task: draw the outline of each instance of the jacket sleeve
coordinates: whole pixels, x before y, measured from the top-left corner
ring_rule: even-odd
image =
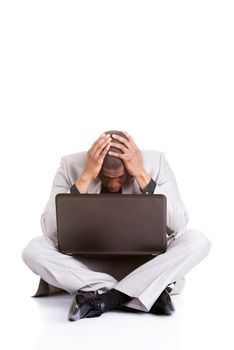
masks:
[[[76,186],[75,182],[70,189],[70,193],[79,194],[81,194]]]
[[[140,188],[141,193],[144,194],[154,194],[154,191],[156,186],[156,182],[151,178],[150,182],[147,185],[144,189],[142,189]]]
[[[66,163],[64,159],[65,158],[61,158],[60,165],[54,177],[50,194],[48,201],[46,205],[43,213],[40,220],[42,231],[44,235],[50,237],[57,244],[57,228],[56,217],[55,198],[56,194],[61,193],[70,193],[70,189],[67,172],[66,167]]]
[[[176,179],[163,151],[160,158],[160,168],[157,177],[156,181],[157,185],[154,191],[154,194],[164,194],[167,198],[167,225],[172,232],[177,232],[186,228],[189,218],[188,213],[180,196],[180,195]]]

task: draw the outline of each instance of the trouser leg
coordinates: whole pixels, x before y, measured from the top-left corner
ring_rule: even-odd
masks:
[[[210,247],[210,241],[198,230],[191,229],[185,231],[185,234],[171,242],[168,247],[166,252],[154,258],[140,258],[136,260],[129,259],[112,261],[112,268],[117,264],[117,269],[114,269],[116,278],[112,277],[109,261],[105,260],[103,271],[107,271],[110,273],[94,271],[89,267],[96,263],[94,260],[91,265],[86,263],[90,259],[80,259],[60,253],[55,246],[52,240],[44,235],[31,240],[22,253],[22,258],[29,268],[38,275],[45,281],[51,285],[73,294],[78,289],[89,291],[94,290],[99,290],[103,293],[112,288],[119,290],[134,298],[126,304],[126,306],[144,311],[148,311],[158,297],[168,284],[175,282],[177,283],[170,294],[177,294],[183,289],[184,283],[184,275],[203,259],[208,254]]]
[[[100,290],[101,292],[105,292],[114,287],[117,281],[114,277],[106,273],[90,270],[88,266],[75,257],[63,254],[59,252],[50,238],[45,236],[33,238],[24,249],[22,253],[22,257],[27,266],[35,273],[41,277],[46,282],[55,287],[60,288],[70,293],[74,293],[76,290],[81,289],[85,291]]]
[[[201,231],[194,229],[186,229],[184,234],[173,241],[169,244],[166,252],[153,258],[133,271],[116,284],[114,288],[128,295],[133,297],[133,299],[126,303],[126,306],[148,312],[151,307],[164,289],[171,283],[175,281],[181,281],[186,274],[204,258],[208,255],[211,245],[209,240]]]

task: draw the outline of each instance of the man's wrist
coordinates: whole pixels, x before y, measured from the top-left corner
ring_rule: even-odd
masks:
[[[76,181],[75,184],[76,187],[80,193],[87,193],[88,188],[90,183],[92,180],[92,179],[88,174],[84,173],[82,173]]]
[[[153,179],[152,177],[150,181],[148,184],[143,190],[141,189],[142,194],[154,194],[155,189],[156,187],[156,183]]]
[[[80,180],[81,181],[87,183],[92,181],[92,179],[91,175],[87,174],[89,173],[83,172],[76,181]]]
[[[136,179],[141,190],[143,190],[149,183],[151,179],[151,176],[145,171],[147,170],[142,170],[142,172],[138,174],[135,178]]]

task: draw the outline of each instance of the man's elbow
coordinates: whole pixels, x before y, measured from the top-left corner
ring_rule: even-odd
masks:
[[[43,235],[48,236],[47,230],[45,222],[44,212],[41,216],[40,221],[41,228]]]
[[[188,223],[189,218],[188,215],[187,211],[182,211],[180,214],[175,217],[174,230],[176,232],[177,232],[186,228]]]
[[[189,216],[187,211],[185,208],[181,208],[177,207],[172,210],[168,211],[167,225],[173,232],[177,232],[186,228],[187,225],[189,220]]]

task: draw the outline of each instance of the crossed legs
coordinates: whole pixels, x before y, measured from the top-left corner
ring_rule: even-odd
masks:
[[[98,290],[103,293],[113,288],[122,292],[132,297],[132,299],[124,305],[132,308],[148,312],[151,307],[167,285],[176,281],[176,284],[171,294],[178,294],[183,289],[184,283],[184,276],[204,258],[208,255],[211,244],[209,240],[201,231],[194,229],[186,229],[184,234],[174,240],[169,244],[166,252],[158,256],[140,260],[133,262],[132,266],[125,266],[125,272],[121,274],[120,269],[124,267],[118,260],[112,261],[113,272],[119,271],[114,278],[114,272],[113,275],[106,259],[101,269],[97,271],[98,267],[94,268],[96,263],[102,264],[101,260],[78,258],[60,253],[51,239],[45,236],[40,236],[32,239],[24,249],[22,253],[22,258],[29,268],[49,284],[73,294],[79,289],[86,291]]]

